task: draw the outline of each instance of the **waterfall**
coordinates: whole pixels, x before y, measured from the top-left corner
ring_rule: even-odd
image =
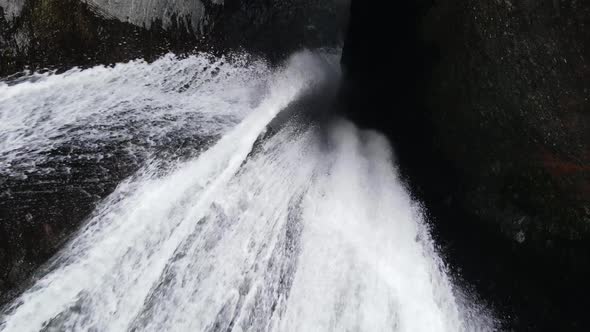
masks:
[[[112,194],[101,202],[73,238],[37,277],[31,287],[4,308],[0,317],[0,331],[494,331],[493,321],[452,282],[430,236],[420,205],[412,199],[397,173],[390,145],[380,133],[358,129],[347,120],[337,118],[320,124],[292,116],[270,132],[267,127],[280,111],[297,106],[295,102],[337,77],[338,57],[330,53],[304,51],[294,55],[278,69],[259,61],[243,59],[215,59],[205,53],[182,59],[169,55],[151,64],[140,61],[57,74],[35,74],[0,86],[0,164],[3,174],[23,174],[53,156],[47,152],[58,146],[88,145],[99,151],[115,142],[137,157],[142,168],[135,175],[122,182]],[[171,142],[192,141],[196,136],[208,139],[180,154]]]

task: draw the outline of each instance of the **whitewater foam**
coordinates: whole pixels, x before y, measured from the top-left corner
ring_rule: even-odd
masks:
[[[19,80],[18,84],[0,83],[0,173],[16,176],[38,170],[48,164],[59,164],[64,154],[53,152],[59,148],[77,149],[92,152],[85,154],[76,154],[68,157],[100,161],[104,154],[112,151],[114,145],[138,159],[145,159],[157,152],[168,151],[171,147],[183,148],[182,142],[209,139],[214,140],[234,126],[255,108],[268,91],[268,81],[271,75],[267,64],[244,56],[230,59],[213,57],[205,53],[181,59],[169,54],[151,64],[139,60],[110,67],[97,67],[85,70],[74,69],[59,75],[48,73],[31,75]],[[194,146],[185,148],[191,156],[190,150],[199,150]],[[179,151],[170,151],[173,157]]]
[[[127,116],[142,120],[145,105],[158,105],[154,118],[181,109],[206,110],[210,120],[200,127],[220,134],[221,138],[201,153],[164,174],[145,170],[122,185],[96,209],[86,224],[31,287],[6,308],[0,322],[1,331],[71,330],[76,331],[344,331],[449,331],[494,330],[489,318],[465,314],[470,310],[458,296],[431,241],[418,204],[413,202],[398,178],[388,141],[377,133],[359,130],[346,120],[335,120],[329,127],[290,121],[275,134],[260,140],[269,122],[283,109],[333,76],[333,63],[308,51],[293,56],[283,68],[272,70],[235,69],[248,72],[239,79],[221,79],[212,86],[196,84],[190,97],[170,92],[195,73],[189,61],[166,57],[154,66],[163,66],[160,77],[150,76],[153,66],[141,62],[45,77],[41,80],[12,86],[0,86],[0,99],[15,105],[34,95],[56,96],[50,87],[75,89],[80,84],[87,86],[76,94],[79,98],[91,86],[109,91],[94,99],[103,111],[117,114],[117,99],[131,100]],[[13,151],[28,148],[31,142],[41,142],[42,133],[56,134],[71,117],[76,117],[75,123],[84,123],[94,115],[109,125],[109,118],[92,110],[79,116],[73,108],[61,116],[50,117],[31,138],[14,129],[0,150],[12,165],[22,160]],[[116,94],[119,88],[108,86],[122,80],[120,69],[151,82],[161,94],[148,98],[143,84],[131,96],[120,94],[104,102],[105,94]],[[32,149],[31,158],[40,158],[56,141]],[[79,129],[81,142],[103,135]],[[62,113],[59,103],[68,105],[69,96],[60,96],[54,110]],[[14,128],[18,122],[5,114]],[[156,130],[177,130],[164,125]],[[237,89],[216,90],[217,85]]]

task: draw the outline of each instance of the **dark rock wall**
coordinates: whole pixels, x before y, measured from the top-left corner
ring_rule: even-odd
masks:
[[[328,1],[308,0],[268,1],[261,0],[193,1],[202,5],[189,10],[185,8],[191,1],[144,0],[147,10],[128,9],[130,13],[143,13],[162,10],[150,16],[130,17],[124,21],[112,14],[119,8],[111,8],[108,1],[98,0],[20,0],[19,11],[9,2],[14,0],[0,0],[0,78],[20,71],[26,68],[33,70],[48,68],[66,69],[75,66],[88,66],[126,61],[137,58],[152,60],[167,52],[183,54],[195,51],[206,51],[217,53],[244,50],[266,57],[273,61],[279,61],[292,52],[303,47],[337,46],[341,44],[342,26],[347,18],[348,0],[332,0]],[[111,5],[125,7],[123,2]]]
[[[0,77],[15,73],[26,68],[33,70],[48,68],[53,69],[65,69],[74,66],[88,66],[126,61],[140,57],[150,60],[170,50],[180,52],[191,50],[197,42],[191,30],[183,26],[173,26],[166,32],[157,21],[150,30],[111,18],[98,15],[95,9],[80,0],[29,0],[24,3],[22,11],[15,17],[0,16]],[[0,6],[0,13],[4,9]]]
[[[472,2],[442,1],[433,6],[423,21],[426,38],[437,45],[440,52],[440,61],[435,67],[427,100],[439,139],[437,146],[462,175],[460,207],[474,214],[478,221],[501,233],[512,248],[505,260],[514,265],[507,265],[506,272],[504,289],[507,304],[514,303],[521,316],[517,326],[537,329],[555,324],[555,328],[581,329],[589,323],[580,309],[587,306],[590,290],[586,281],[590,273],[590,106],[589,99],[590,93],[590,29],[590,3],[582,1],[524,1]]]
[[[222,10],[211,20],[214,24],[210,39],[224,48],[233,48],[237,45],[251,52],[263,54],[273,60],[281,60],[294,51],[305,47],[310,48],[342,46],[343,29],[348,18],[350,0],[277,0],[271,1],[249,0],[226,0]]]
[[[484,299],[489,299],[509,330],[584,330],[590,324],[583,311],[589,306],[590,287],[587,281],[590,276],[590,87],[589,55],[590,37],[590,3],[585,1],[467,1],[445,0],[431,2],[418,0],[394,6],[389,11],[367,2],[354,1],[349,34],[344,49],[343,64],[347,78],[343,96],[348,113],[357,123],[386,132],[394,144],[401,168],[418,197],[424,201],[430,213],[435,234],[458,279],[474,286]]]
[[[497,220],[506,234],[523,242],[532,241],[538,246],[550,246],[553,238],[572,240],[586,238],[590,232],[590,113],[588,108],[590,95],[590,29],[590,5],[587,1],[550,1],[483,2],[475,1],[455,4],[451,1],[442,1],[432,8],[424,22],[427,37],[439,46],[441,58],[434,71],[429,106],[433,111],[433,121],[439,125],[439,136],[444,137],[440,145],[472,183],[485,182],[471,189],[469,205],[482,217],[493,219],[497,208],[501,206],[509,214]]]

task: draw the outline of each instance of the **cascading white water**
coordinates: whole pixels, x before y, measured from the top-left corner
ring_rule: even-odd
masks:
[[[138,175],[120,185],[100,206],[31,288],[6,307],[0,322],[0,331],[304,331],[449,331],[494,330],[487,316],[476,317],[477,306],[459,297],[434,249],[418,205],[413,202],[397,176],[388,142],[378,133],[359,130],[343,119],[323,127],[290,120],[272,135],[259,141],[270,121],[289,104],[333,77],[335,65],[328,56],[303,52],[292,57],[283,68],[271,70],[263,64],[224,63],[215,78],[201,71],[207,57],[203,55],[181,60],[168,56],[152,64],[140,62],[39,77],[32,81],[9,86],[0,84],[1,122],[0,164],[6,173],[28,170],[47,157],[45,151],[62,144],[97,144],[131,134],[156,145],[171,132],[193,130],[195,135],[215,135],[220,138],[206,149],[161,175],[147,164]],[[125,125],[141,121],[139,129],[130,134]],[[129,148],[146,150],[144,143]],[[93,125],[103,123],[100,131]]]
[[[25,82],[14,85],[0,83],[0,174],[21,175],[34,170],[49,161],[59,164],[60,160],[51,160],[63,156],[50,154],[53,149],[65,146],[98,152],[91,155],[76,155],[71,158],[89,159],[99,162],[113,145],[117,145],[139,159],[169,148],[172,143],[179,141],[192,141],[195,137],[209,138],[218,136],[236,124],[254,109],[268,90],[269,68],[262,62],[244,56],[232,58],[232,65],[225,59],[217,59],[204,54],[180,60],[170,54],[151,64],[141,61],[119,64],[112,68],[98,67],[87,70],[74,69],[60,75],[36,74],[20,79]],[[200,150],[200,145],[191,149]]]

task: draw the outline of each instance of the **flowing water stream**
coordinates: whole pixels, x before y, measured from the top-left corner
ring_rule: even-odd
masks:
[[[338,76],[337,55],[308,51],[295,54],[281,68],[271,68],[263,62],[243,59],[214,59],[204,54],[182,59],[169,55],[151,64],[139,61],[60,74],[34,74],[10,83],[0,83],[0,173],[20,177],[56,156],[48,152],[60,146],[87,146],[107,154],[114,141],[142,164],[138,173],[121,183],[113,193],[103,201],[58,255],[41,271],[30,288],[5,308],[0,317],[0,331],[439,331],[493,331],[493,320],[454,285],[435,249],[420,208],[398,177],[390,145],[380,133],[360,130],[342,118],[323,123],[290,119],[268,132],[270,121],[298,100]],[[199,142],[199,146],[177,145],[185,141]],[[101,158],[99,153],[79,158]]]

